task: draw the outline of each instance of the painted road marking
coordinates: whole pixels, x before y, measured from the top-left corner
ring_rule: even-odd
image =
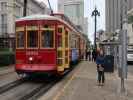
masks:
[[[61,88],[61,92],[60,90],[55,97],[54,96],[53,100],[59,100],[59,96],[60,98],[61,96],[65,91],[66,89],[70,84],[75,77],[78,71],[80,70],[80,67],[79,70],[78,69],[76,73],[75,71],[75,75],[74,73],[68,81],[63,88],[62,90]]]

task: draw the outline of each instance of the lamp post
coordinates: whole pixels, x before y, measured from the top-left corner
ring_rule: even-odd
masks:
[[[27,0],[24,0],[24,4],[23,11],[23,17],[27,15]]]
[[[96,38],[97,26],[97,16],[100,16],[100,12],[98,11],[96,7],[95,8],[93,12],[92,11],[92,16],[96,17],[95,18],[95,26],[94,39],[94,47],[96,50]]]

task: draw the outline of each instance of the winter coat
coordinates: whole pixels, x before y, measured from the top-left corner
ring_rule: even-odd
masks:
[[[97,56],[96,60],[97,68],[98,71],[104,71],[104,65],[105,57],[103,56]],[[100,66],[99,67],[99,65],[100,65]]]

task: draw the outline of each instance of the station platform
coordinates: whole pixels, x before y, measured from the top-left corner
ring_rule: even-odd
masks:
[[[133,100],[133,75],[129,74],[127,79],[125,80],[126,82],[126,91],[128,92],[122,93],[120,91],[120,79],[117,74],[117,71],[116,71],[113,73],[105,73],[105,85],[103,86],[98,86],[97,83],[97,77],[96,64],[93,62],[85,61],[81,61],[76,67],[71,73],[55,86],[49,90],[46,94],[39,98],[39,100]]]

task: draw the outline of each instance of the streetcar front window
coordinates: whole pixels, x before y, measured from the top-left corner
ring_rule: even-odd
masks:
[[[52,30],[44,30],[43,32],[42,30],[41,37],[41,47],[46,48],[53,48],[54,46],[54,31]]]
[[[17,48],[24,48],[24,32],[20,32],[22,31],[16,33],[18,34],[16,35],[17,37],[16,36],[17,43],[16,47],[17,45]]]
[[[38,31],[28,31],[27,34],[27,47],[30,48],[38,48]]]

